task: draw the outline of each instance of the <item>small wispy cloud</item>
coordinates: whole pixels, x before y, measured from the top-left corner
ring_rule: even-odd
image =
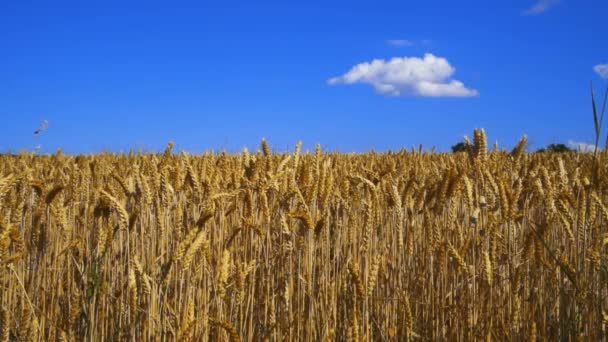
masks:
[[[573,149],[579,152],[594,152],[595,146],[596,145],[588,143],[582,142],[578,142],[573,140],[569,140],[568,142],[568,146]],[[599,151],[599,146],[598,149]]]
[[[594,66],[593,70],[603,79],[608,79],[608,63],[604,64],[599,64],[595,66]]]
[[[522,15],[537,15],[545,12],[554,7],[560,3],[560,0],[538,0],[533,6],[522,12]]]
[[[388,45],[396,47],[407,47],[415,45],[415,44],[413,41],[404,39],[390,39],[386,40],[386,42]]]
[[[467,88],[461,81],[449,79],[456,71],[445,58],[435,56],[430,53],[426,53],[423,58],[415,57],[395,57],[389,60],[377,59],[355,65],[348,72],[341,76],[332,78],[327,81],[329,85],[362,83],[371,85],[379,94],[395,96],[406,95],[425,97],[472,97],[480,95],[477,90]]]

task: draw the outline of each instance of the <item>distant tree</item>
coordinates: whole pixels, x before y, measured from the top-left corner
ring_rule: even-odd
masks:
[[[537,150],[537,152],[553,152],[560,153],[569,152],[573,152],[575,151],[567,146],[567,145],[559,143],[561,144],[551,144],[544,148]]]
[[[452,146],[451,147],[453,153],[463,152],[467,152],[471,147],[471,146],[466,145],[463,141]]]

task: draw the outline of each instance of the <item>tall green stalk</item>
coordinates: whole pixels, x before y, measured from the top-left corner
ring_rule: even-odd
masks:
[[[595,140],[593,157],[594,163],[593,170],[594,174],[593,176],[594,184],[597,185],[599,170],[598,159],[597,155],[599,142],[601,134],[601,130],[607,103],[608,97],[608,86],[607,86],[602,106],[602,110],[598,114],[594,93],[593,84],[591,81],[590,86],[594,125]],[[607,137],[605,149],[608,148],[608,135]]]

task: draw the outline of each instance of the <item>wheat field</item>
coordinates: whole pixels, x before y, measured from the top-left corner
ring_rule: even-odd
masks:
[[[299,142],[292,153],[274,153],[264,140],[256,153],[190,155],[173,153],[171,143],[163,154],[105,154],[74,156],[21,154],[0,156],[0,341],[351,341],[506,340],[511,341],[606,340],[608,277],[605,246],[608,242],[608,175],[601,161],[605,153],[525,153],[526,137],[511,151],[488,149],[484,130],[476,130],[467,152],[454,154],[431,153],[418,150],[353,155],[323,152],[319,145],[314,153],[301,153]]]

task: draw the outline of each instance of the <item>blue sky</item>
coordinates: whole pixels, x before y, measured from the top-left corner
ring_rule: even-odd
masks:
[[[445,150],[478,127],[485,127],[489,140],[510,149],[525,132],[533,149],[557,142],[590,142],[594,139],[588,81],[593,80],[598,91],[606,84],[608,57],[608,1],[592,0],[440,1],[303,1],[192,2],[120,1],[47,1],[7,0],[0,2],[0,118],[0,151],[32,150],[38,144],[45,153],[61,148],[68,153],[162,149],[170,139],[176,141],[176,148],[196,153],[212,149],[234,151],[257,148],[263,136],[275,150],[291,149],[298,139],[310,150],[318,142],[327,149],[346,152],[396,149],[420,144]],[[32,133],[46,119],[49,128],[36,140]]]

